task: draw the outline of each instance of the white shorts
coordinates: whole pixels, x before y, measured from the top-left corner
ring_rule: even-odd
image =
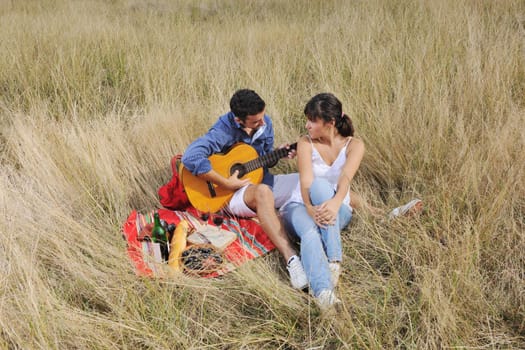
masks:
[[[296,187],[299,180],[299,173],[292,173],[290,174],[284,174],[274,175],[273,193],[275,202],[275,208],[279,208],[290,198],[291,194]],[[244,199],[244,194],[249,185],[247,185],[236,191],[230,201],[227,209],[229,213],[239,217],[253,217],[257,214],[245,204]]]

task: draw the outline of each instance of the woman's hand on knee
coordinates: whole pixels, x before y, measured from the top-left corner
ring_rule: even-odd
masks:
[[[316,216],[315,220],[324,226],[331,225],[335,224],[340,205],[335,199],[331,199],[327,201],[316,207]]]

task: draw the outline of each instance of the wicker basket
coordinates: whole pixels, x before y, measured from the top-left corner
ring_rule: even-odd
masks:
[[[183,252],[181,258],[181,263],[186,273],[193,275],[203,276],[218,271],[223,268],[225,261],[225,256],[212,245],[208,244],[194,244],[187,247]]]

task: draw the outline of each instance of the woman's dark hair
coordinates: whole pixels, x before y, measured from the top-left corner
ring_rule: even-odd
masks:
[[[255,91],[247,89],[242,89],[235,92],[230,101],[230,108],[236,117],[245,122],[246,117],[250,115],[255,115],[263,111],[265,107],[265,102]]]
[[[309,120],[314,120],[321,119],[327,122],[334,121],[339,134],[345,137],[354,135],[354,128],[350,117],[342,112],[342,104],[337,97],[330,93],[321,93],[311,98],[305,106],[304,113]]]

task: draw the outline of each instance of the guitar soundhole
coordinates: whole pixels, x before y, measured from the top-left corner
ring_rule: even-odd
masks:
[[[237,170],[239,171],[238,175],[238,179],[239,178],[243,177],[246,173],[246,168],[241,164],[236,164],[232,166],[230,170],[230,175],[231,175]]]

